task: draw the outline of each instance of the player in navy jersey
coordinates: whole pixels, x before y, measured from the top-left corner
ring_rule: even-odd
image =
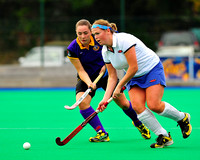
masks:
[[[162,148],[173,144],[173,141],[170,135],[160,124],[152,112],[153,111],[157,113],[162,116],[169,118],[177,122],[180,127],[182,132],[183,138],[187,138],[191,133],[192,127],[190,123],[190,117],[189,113],[180,112],[170,104],[166,102],[161,101],[164,92],[164,88],[166,85],[164,72],[162,64],[159,59],[159,57],[140,40],[134,36],[130,34],[126,33],[116,33],[117,28],[115,23],[110,23],[106,20],[101,19],[95,21],[92,27],[92,32],[95,38],[99,44],[103,45],[102,51],[102,55],[107,68],[109,73],[108,84],[103,100],[99,103],[100,111],[103,111],[106,107],[102,104],[110,98],[111,94],[107,94],[113,91],[113,97],[114,99],[121,95],[120,88],[126,84],[131,102],[133,106],[133,108],[137,113],[140,120],[153,132],[158,136],[156,143],[151,144],[150,148]],[[116,69],[124,69],[126,73],[122,79],[118,83],[116,76]],[[147,104],[148,108],[145,105]]]
[[[94,38],[91,33],[91,25],[88,20],[82,19],[76,23],[76,30],[77,38],[71,42],[67,49],[68,53],[68,57],[76,69],[78,74],[77,73],[76,95],[76,99],[79,99],[90,86],[93,90],[89,94],[79,105],[80,112],[83,117],[86,118],[90,115],[95,111],[90,105],[90,103],[95,94],[97,88],[102,88],[106,91],[108,76],[103,59],[101,53],[102,47]],[[136,112],[132,108],[132,106],[123,93],[119,98],[115,99],[115,103],[120,106],[126,115],[132,119],[133,123],[140,132],[143,138],[150,139],[150,132],[138,118]],[[108,134],[101,123],[98,115],[89,122],[89,123],[95,130],[98,134],[94,137],[90,137],[89,142],[105,142],[110,141]],[[101,72],[106,72],[96,85],[93,82],[95,79]]]

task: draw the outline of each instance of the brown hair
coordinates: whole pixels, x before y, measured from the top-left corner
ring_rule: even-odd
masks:
[[[117,27],[115,23],[109,23],[109,21],[102,19],[97,20],[93,23],[93,26],[94,24],[100,24],[100,25],[104,25],[105,26],[111,27],[113,30],[111,30],[112,34],[114,31],[117,31]],[[113,31],[113,30],[115,30]]]
[[[80,26],[84,25],[88,26],[89,30],[91,30],[91,25],[89,21],[85,19],[83,19],[79,20],[76,24],[75,28],[76,30],[78,26]]]

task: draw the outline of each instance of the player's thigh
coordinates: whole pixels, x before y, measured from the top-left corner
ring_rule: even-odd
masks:
[[[133,86],[129,91],[129,93],[128,91],[129,95],[133,108],[138,114],[143,112],[145,110],[145,106],[146,96],[145,89],[143,89],[137,86]]]
[[[158,84],[156,85],[151,86],[146,89],[146,96],[147,106],[152,110],[157,112],[157,109],[158,111],[161,106],[162,108],[161,103],[161,102],[163,95],[164,91],[164,87],[162,85]]]

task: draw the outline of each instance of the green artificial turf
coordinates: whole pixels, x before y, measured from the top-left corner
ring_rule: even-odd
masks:
[[[74,160],[78,159],[83,160],[133,160],[153,160],[157,159],[162,160],[190,160],[195,160],[200,159],[200,137],[198,132],[200,131],[199,119],[200,111],[200,88],[166,88],[164,95],[163,100],[169,102],[179,110],[190,113],[191,117],[191,123],[193,128],[191,136],[187,139],[183,139],[180,129],[174,121],[155,114],[161,124],[171,135],[174,141],[174,145],[161,149],[153,149],[149,146],[156,141],[156,135],[151,132],[152,137],[149,141],[143,139],[136,128],[132,125],[131,121],[115,103],[111,102],[103,113],[98,114],[104,127],[109,134],[110,138],[110,142],[98,143],[92,143],[88,141],[89,137],[97,135],[88,123],[69,143],[64,146],[58,146],[55,142],[56,137],[61,137],[61,141],[69,134],[84,120],[80,114],[78,108],[71,110],[66,110],[63,105],[72,105],[75,101],[75,94],[73,89],[44,89],[0,90],[0,160],[52,160],[65,159]],[[99,102],[103,96],[104,90],[98,90],[91,104],[95,110]],[[30,142],[31,146],[30,150],[24,150],[22,146],[24,142]],[[128,97],[127,90],[125,93]]]

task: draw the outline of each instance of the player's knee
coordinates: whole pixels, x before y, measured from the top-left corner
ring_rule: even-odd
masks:
[[[160,111],[160,102],[156,101],[147,101],[147,104],[148,108],[154,112],[159,113]]]
[[[79,105],[80,110],[83,110],[89,108],[90,104],[88,101],[83,100]]]
[[[145,102],[144,104],[142,103],[138,103],[134,101],[132,104],[133,111],[134,109],[137,114],[138,114],[142,113],[145,109]]]

